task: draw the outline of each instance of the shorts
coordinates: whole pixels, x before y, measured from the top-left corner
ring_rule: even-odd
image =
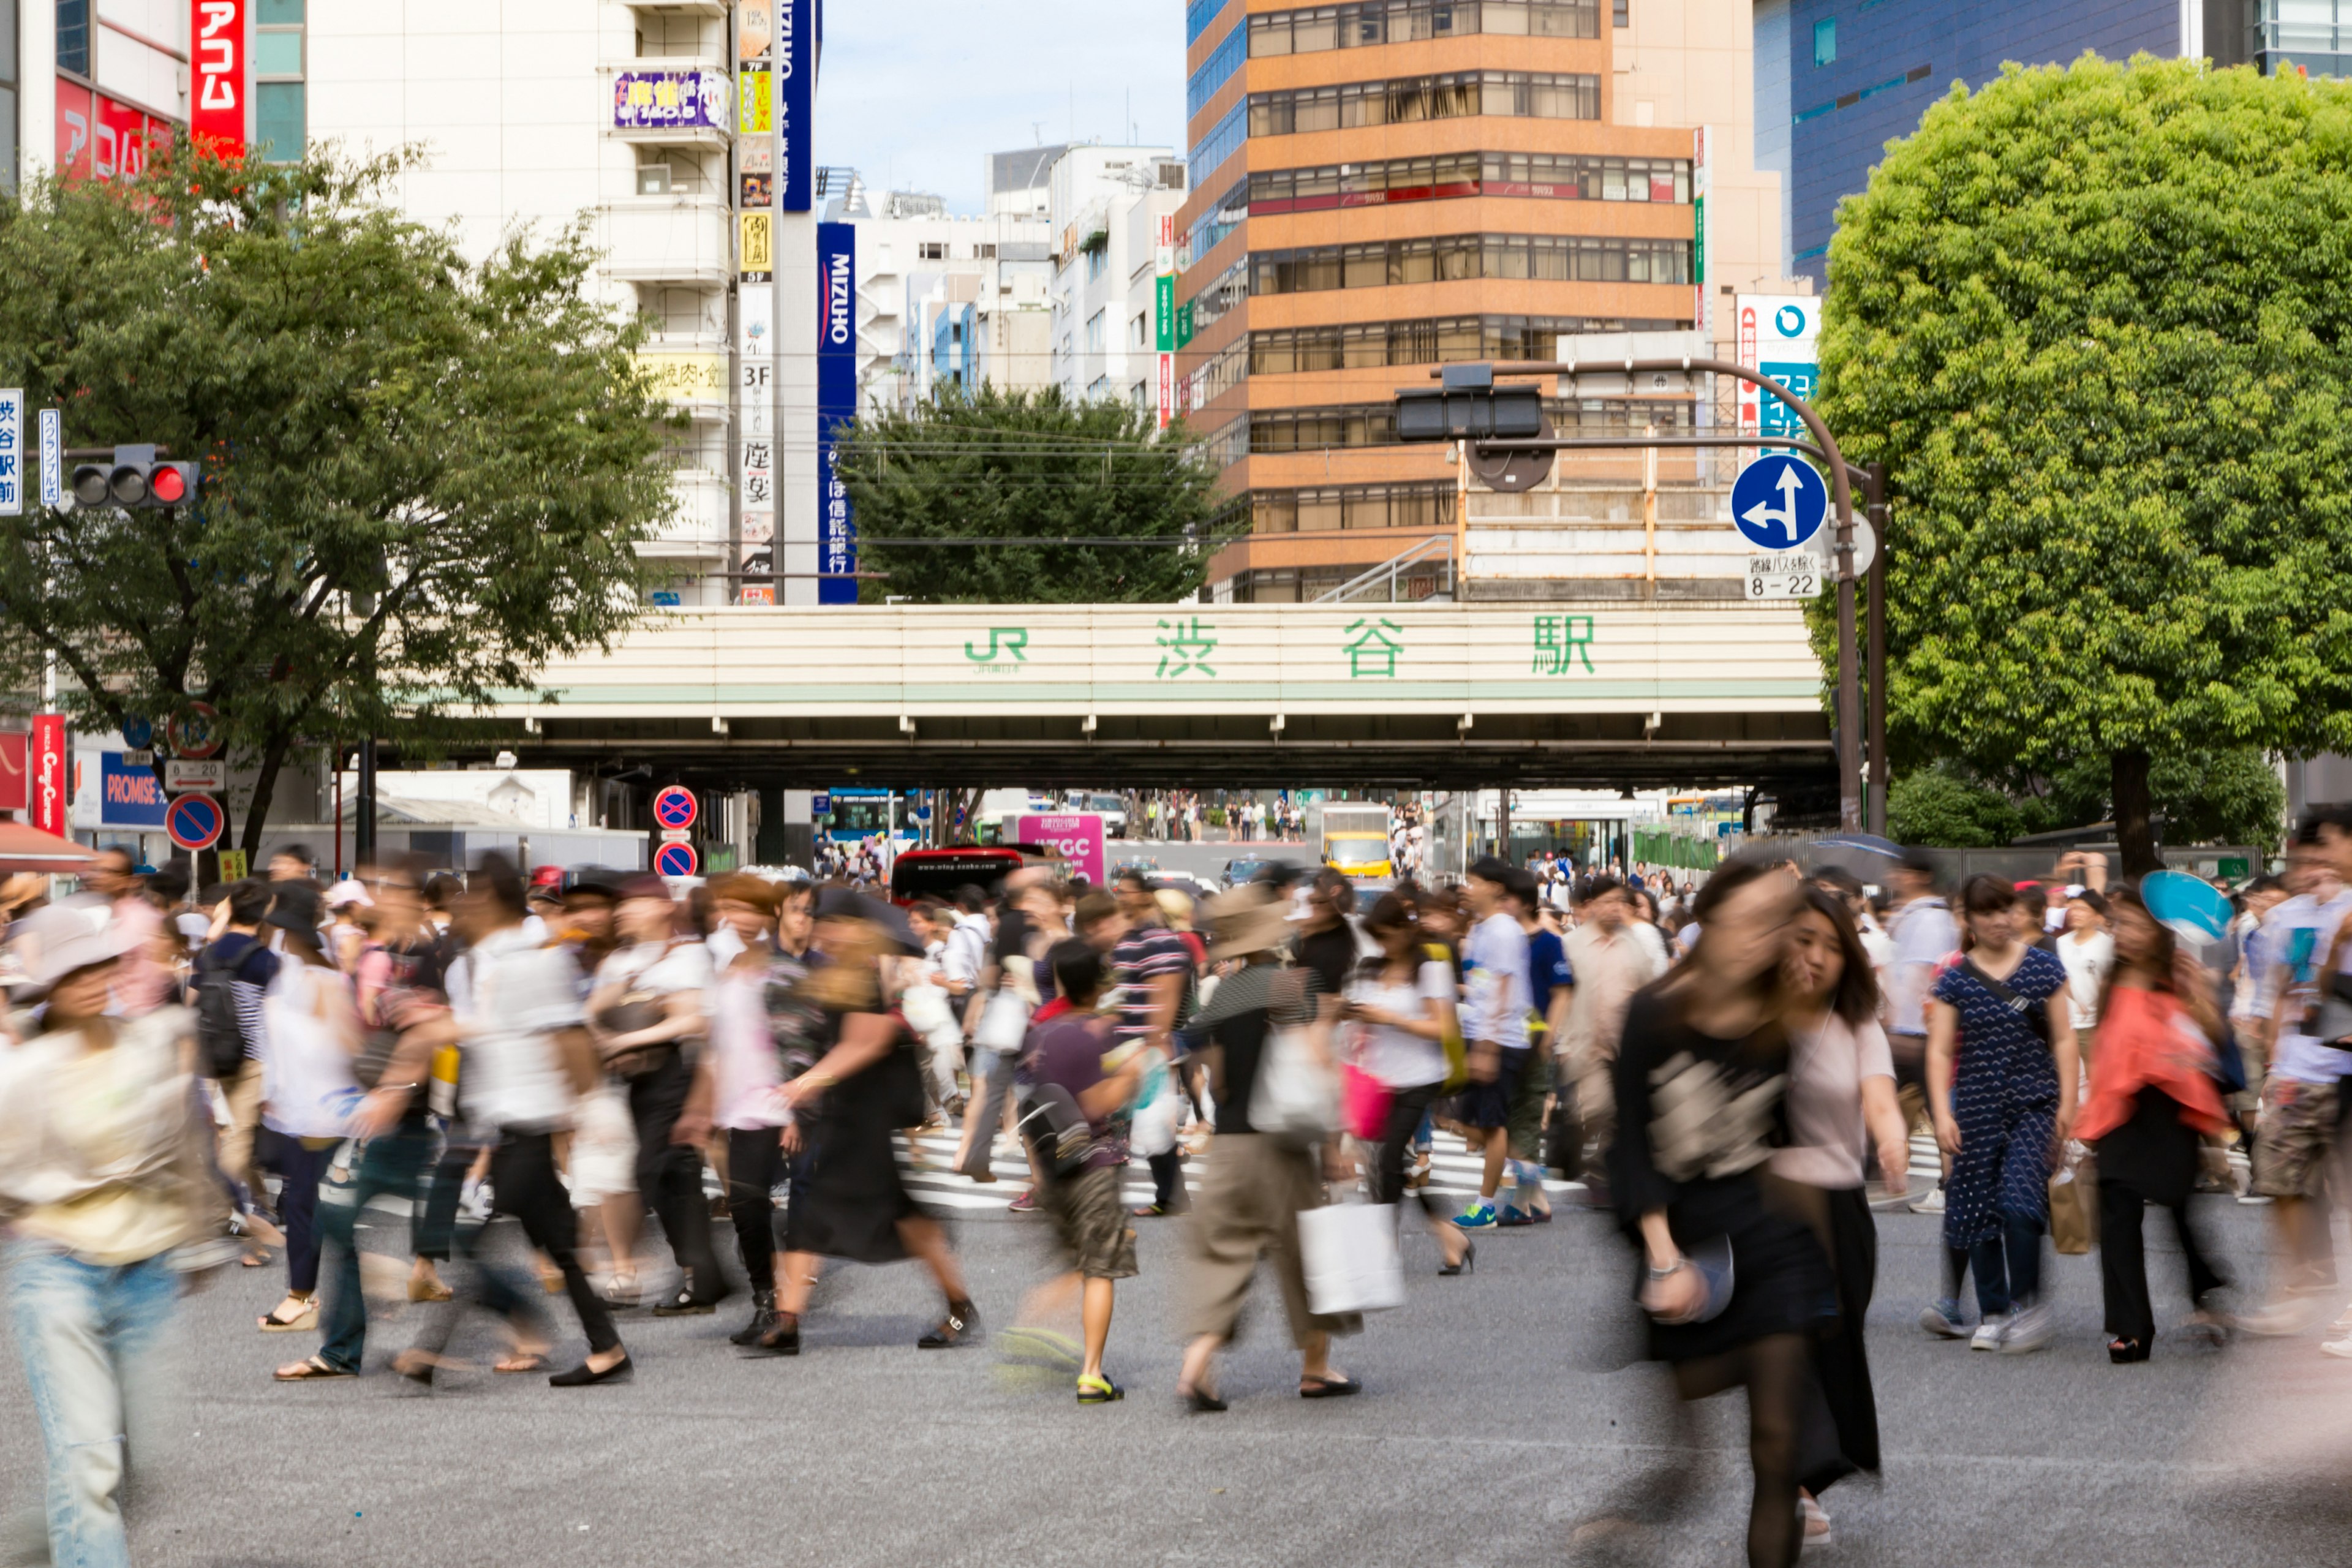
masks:
[[[635,1172],[637,1140],[625,1089],[607,1081],[579,1100],[569,1149],[568,1173],[570,1198],[575,1207],[593,1207],[611,1196],[634,1194],[639,1190]]]
[[[2337,1136],[2337,1086],[2303,1082],[2273,1075],[2264,1089],[2252,1159],[2253,1192],[2274,1198],[2316,1198],[2322,1194]]]
[[[1534,1162],[1542,1158],[1546,1103],[1553,1085],[1553,1058],[1549,1048],[1531,1048],[1506,1110],[1510,1157]]]
[[[1050,1217],[1072,1268],[1084,1278],[1108,1279],[1133,1278],[1137,1273],[1136,1234],[1128,1222],[1121,1184],[1122,1171],[1118,1167],[1088,1168],[1070,1177],[1047,1180],[1040,1184],[1041,1206]]]
[[[1510,1123],[1512,1104],[1522,1079],[1527,1076],[1531,1049],[1526,1047],[1499,1048],[1496,1075],[1490,1082],[1471,1081],[1459,1096],[1459,1120],[1467,1126],[1483,1129],[1503,1128]]]

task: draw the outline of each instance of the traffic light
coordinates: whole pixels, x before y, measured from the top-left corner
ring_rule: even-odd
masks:
[[[112,462],[78,465],[70,485],[77,506],[168,509],[193,500],[198,485],[198,467],[193,462],[158,461],[153,445],[116,446]]]
[[[1439,389],[1399,389],[1394,405],[1397,439],[1403,442],[1469,441],[1536,438],[1545,433],[1540,385],[1533,384],[1496,385],[1490,363],[1444,365]]]

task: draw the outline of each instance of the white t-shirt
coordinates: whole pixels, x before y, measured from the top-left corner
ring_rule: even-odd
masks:
[[[1889,977],[1886,1029],[1891,1033],[1925,1035],[1924,1004],[1937,963],[1959,948],[1958,930],[1942,899],[1930,897],[1913,900],[1894,913],[1891,934],[1896,951]]]
[[[1391,1026],[1362,1024],[1357,1067],[1393,1090],[1442,1082],[1448,1075],[1448,1064],[1441,1043]],[[1428,1002],[1452,1000],[1455,979],[1451,963],[1438,959],[1423,962],[1412,984],[1392,984],[1375,979],[1360,979],[1348,986],[1348,1000],[1417,1020],[1426,1016]]]
[[[2273,968],[2273,991],[2278,1032],[2271,1063],[2272,1073],[2298,1082],[2332,1083],[2352,1072],[2352,1054],[2333,1048],[2304,1030],[2305,1016],[2316,1007],[2320,994],[2320,973],[2338,926],[2352,910],[2352,889],[2322,904],[2306,893],[2280,903],[2262,927],[2263,954]],[[2344,967],[2352,971],[2352,948],[2347,948]]]
[[[1863,1186],[1867,1132],[1860,1101],[1863,1079],[1872,1077],[1894,1078],[1891,1050],[1884,1029],[1873,1019],[1857,1027],[1832,1013],[1818,1030],[1792,1028],[1788,1108],[1790,1145],[1772,1151],[1771,1170],[1780,1177],[1832,1191]]]
[[[2100,930],[2084,940],[2072,931],[2060,936],[2054,944],[2068,978],[2069,1009],[2073,1025],[2078,1031],[2095,1027],[2098,1019],[2098,998],[2116,959],[2112,934]]]
[[[536,944],[520,925],[499,930],[469,950],[451,970],[449,990],[463,1054],[459,1088],[467,1120],[481,1128],[544,1131],[567,1124],[575,1097],[551,1037],[583,1022],[575,964],[567,951]]]
[[[270,1129],[290,1138],[342,1137],[362,1094],[354,1076],[351,1037],[345,1032],[352,1020],[347,981],[339,972],[309,964],[291,953],[281,954],[278,971],[264,994],[264,1096],[268,1107],[263,1121]]]
[[[1472,967],[1466,976],[1467,998],[1463,1016],[1463,1030],[1465,1040],[1488,1042],[1504,1048],[1520,1048],[1528,1045],[1527,1025],[1531,994],[1528,938],[1514,916],[1499,911],[1480,921],[1470,933],[1464,955]]]
[[[730,1131],[781,1127],[788,1119],[775,1094],[782,1079],[765,1004],[766,965],[750,964],[721,973],[713,983],[709,1033],[712,1056],[715,1125]]]

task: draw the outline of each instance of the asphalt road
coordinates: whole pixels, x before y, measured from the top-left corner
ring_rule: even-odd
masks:
[[[1226,1415],[1181,1415],[1173,1401],[1183,1221],[1142,1221],[1140,1279],[1121,1286],[1109,1367],[1131,1392],[1123,1405],[1078,1408],[1066,1382],[1006,1367],[986,1345],[941,1354],[912,1347],[936,1303],[914,1268],[843,1270],[794,1360],[744,1360],[725,1342],[740,1302],[713,1319],[623,1321],[638,1370],[631,1384],[571,1391],[475,1372],[425,1393],[379,1369],[410,1325],[384,1323],[360,1381],[276,1386],[268,1370],[310,1349],[310,1337],[255,1332],[283,1279],[241,1271],[186,1302],[180,1411],[134,1516],[136,1560],[148,1564],[1282,1564],[1282,1568],[1738,1562],[1745,1486],[1740,1396],[1707,1402],[1678,1426],[1650,1367],[1626,1364],[1628,1255],[1605,1219],[1564,1209],[1558,1224],[1482,1237],[1475,1273],[1442,1281],[1425,1236],[1408,1239],[1409,1300],[1342,1349],[1368,1392],[1353,1401],[1301,1403],[1268,1283],[1225,1370]],[[2104,1356],[2095,1258],[2057,1259],[2064,1332],[2047,1352],[2007,1359],[1924,1338],[1911,1321],[1936,1272],[1936,1219],[1884,1215],[1879,1300],[1869,1331],[1888,1457],[1883,1479],[1849,1480],[1828,1494],[1838,1540],[1821,1558],[1852,1564],[2342,1564],[2352,1535],[2352,1364],[2319,1356],[2314,1338],[2198,1352],[2165,1336],[2146,1365],[2110,1368]],[[1044,1221],[974,1203],[959,1208],[956,1229],[985,1319],[1000,1328],[1048,1265]],[[14,1353],[1,1357],[0,1481],[12,1506],[29,1498],[39,1451]],[[1613,1509],[1642,1476],[1664,1476],[1680,1516],[1579,1542],[1578,1526]],[[2213,1199],[2204,1214],[2232,1265],[2258,1275],[2263,1213]],[[2161,1322],[2186,1310],[2164,1227],[2152,1225]]]

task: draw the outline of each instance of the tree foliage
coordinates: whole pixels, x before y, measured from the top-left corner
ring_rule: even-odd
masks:
[[[656,404],[631,358],[641,331],[583,291],[593,259],[584,229],[510,237],[492,256],[471,261],[448,233],[403,218],[383,203],[411,155],[353,163],[319,153],[296,165],[224,163],[182,148],[157,152],[142,177],[110,184],[32,182],[0,204],[0,384],[24,386],[30,406],[60,406],[68,447],[151,441],[202,464],[198,500],[174,512],[68,508],[0,519],[0,684],[34,690],[45,654],[57,656],[65,706],[82,723],[111,730],[131,714],[163,721],[200,700],[218,709],[230,756],[259,769],[242,842],[256,850],[279,772],[294,753],[338,736],[426,737],[440,718],[530,680],[547,658],[612,638],[641,598],[634,548],[670,507]]]
[[[1889,830],[1900,842],[1941,847],[1998,847],[2021,836],[2105,823],[2114,818],[2108,759],[2095,756],[2075,761],[2045,779],[1980,775],[1952,760],[1898,777],[1888,795]],[[2251,747],[2156,758],[2149,773],[2149,795],[2166,845],[2245,845],[2268,852],[2279,844],[2285,802],[2284,789],[2269,758]]]
[[[1889,720],[1899,757],[1955,756],[1981,770],[2053,773],[2084,758],[2105,759],[2129,872],[2154,865],[2147,816],[2152,767],[2225,752],[2318,752],[2352,738],[2352,85],[2139,58],[2126,66],[2085,58],[2066,68],[2007,68],[1976,94],[1957,85],[1841,207],[1822,343],[1822,409],[1852,460],[1883,459],[1890,468]],[[1817,647],[1834,663],[1825,613],[1816,611]]]
[[[2016,804],[2000,792],[1949,768],[1929,768],[1899,778],[1890,789],[1887,803],[1889,833],[1902,844],[1956,848],[2005,846],[2022,830],[2023,816]]]
[[[837,464],[857,521],[860,566],[889,574],[861,584],[866,600],[898,597],[919,603],[1169,603],[1198,590],[1205,577],[1214,474],[1186,445],[1181,426],[1159,433],[1152,416],[1121,401],[1067,402],[1057,390],[1023,394],[984,387],[968,395],[952,388],[909,412],[868,413],[847,437]],[[1136,543],[891,543],[895,541],[1042,540],[1144,542]]]

